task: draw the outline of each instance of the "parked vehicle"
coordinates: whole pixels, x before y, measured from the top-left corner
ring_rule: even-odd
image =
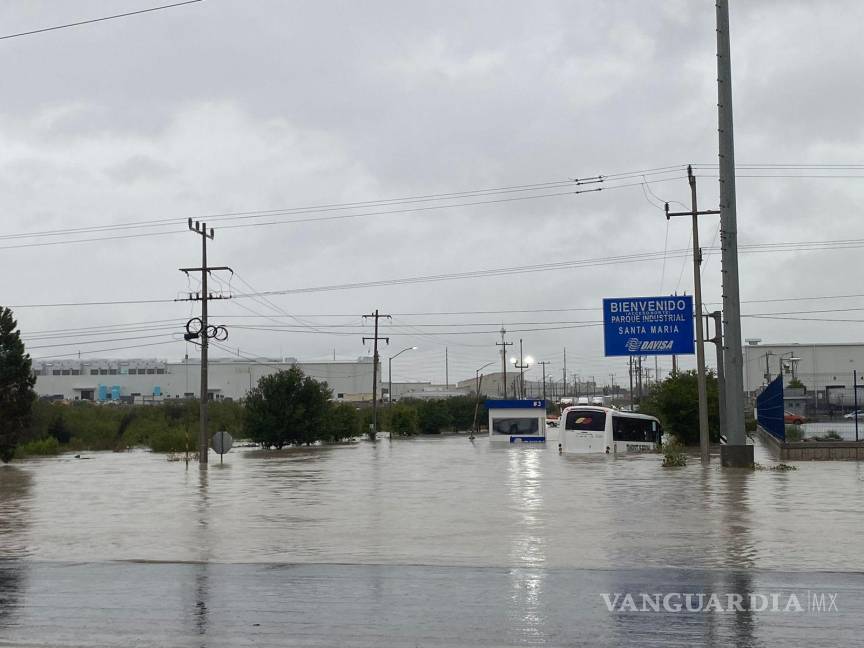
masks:
[[[846,419],[853,419],[864,418],[864,411],[860,410],[856,410],[858,411],[851,412],[844,415],[845,420]]]
[[[800,415],[788,412],[784,412],[784,422],[787,424],[797,425],[801,425],[806,422],[806,418]]]

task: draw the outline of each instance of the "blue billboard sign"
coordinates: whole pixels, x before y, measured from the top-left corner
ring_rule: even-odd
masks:
[[[606,356],[654,355],[685,355],[695,353],[693,309],[692,296],[666,296],[660,297],[609,298],[603,300],[604,326],[604,344]]]

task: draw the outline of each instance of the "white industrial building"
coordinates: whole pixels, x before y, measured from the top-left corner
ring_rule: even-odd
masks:
[[[36,391],[39,396],[67,400],[150,402],[179,398],[197,398],[200,394],[200,360],[191,358],[176,362],[149,359],[70,359],[34,361],[32,369],[36,377]],[[241,359],[213,359],[209,360],[208,389],[210,400],[242,399],[261,377],[297,366],[308,376],[327,383],[337,400],[360,401],[372,399],[373,362],[371,358],[362,357],[353,361],[301,362],[291,358],[252,361]],[[380,373],[377,393],[381,394]]]
[[[750,340],[743,348],[744,372],[744,389],[751,397],[766,384],[766,378],[774,380],[782,371],[785,386],[794,378],[803,383],[807,393],[813,393],[815,402],[836,405],[851,405],[853,401],[854,372],[857,371],[857,382],[860,399],[864,387],[864,343],[836,343],[814,344],[799,343],[781,344],[764,344],[756,340]]]

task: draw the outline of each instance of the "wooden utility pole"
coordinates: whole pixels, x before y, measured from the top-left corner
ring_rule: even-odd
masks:
[[[714,215],[719,214],[720,210],[710,210],[698,211],[696,181],[691,165],[688,165],[688,178],[691,194],[691,210],[687,212],[669,212],[669,202],[665,206],[666,217],[668,221],[672,216],[690,216],[692,221],[693,260],[694,284],[694,324],[696,328],[697,384],[699,416],[700,450],[702,463],[710,463],[707,396],[705,371],[704,330],[702,311],[701,270],[702,255],[699,239],[698,216],[703,215]]]
[[[367,315],[363,315],[363,318],[374,318],[374,337],[362,337],[363,344],[368,340],[374,340],[373,367],[373,388],[372,395],[373,419],[372,426],[369,432],[370,439],[374,441],[377,435],[377,391],[378,369],[379,360],[378,343],[379,339],[383,339],[389,345],[389,337],[379,337],[379,318],[384,317],[390,319],[391,315],[380,315],[377,308],[374,313]]]
[[[230,295],[211,295],[208,290],[208,276],[211,271],[220,270],[233,271],[228,266],[211,267],[207,265],[207,240],[213,240],[215,233],[213,228],[207,229],[206,224],[188,218],[188,229],[202,238],[202,265],[198,268],[180,268],[179,270],[187,274],[191,272],[201,272],[201,293],[190,293],[188,298],[176,301],[200,301],[202,305],[201,314],[201,328],[198,335],[187,335],[187,342],[196,337],[200,337],[201,358],[200,377],[200,402],[198,446],[199,456],[199,468],[206,469],[208,464],[208,411],[209,397],[208,374],[208,339],[216,335],[210,335],[210,329],[208,317],[208,301],[216,299],[229,299]]]
[[[541,361],[537,363],[542,366],[543,396],[543,400],[546,401],[546,371],[545,369],[546,365],[551,364],[549,361]]]
[[[503,398],[506,400],[508,396],[507,381],[507,375],[506,368],[507,364],[506,357],[506,350],[507,346],[511,346],[513,342],[506,342],[505,337],[506,331],[502,325],[500,332],[502,341],[495,346],[501,346],[502,369]]]

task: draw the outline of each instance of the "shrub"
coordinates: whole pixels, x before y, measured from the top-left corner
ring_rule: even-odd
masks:
[[[834,430],[828,430],[824,435],[820,436],[813,437],[813,440],[818,441],[843,441],[843,437]]]
[[[194,438],[188,440],[184,429],[177,427],[171,428],[164,428],[151,434],[148,438],[147,443],[153,452],[160,453],[179,453],[184,452],[188,449],[193,452],[196,447]],[[187,442],[192,444],[192,448],[187,448]]]
[[[686,466],[686,455],[684,451],[684,446],[676,439],[673,440],[664,444],[662,449],[664,457],[662,465],[664,467],[679,467]]]
[[[785,440],[794,442],[799,441],[803,438],[803,432],[801,427],[797,425],[793,425],[785,425]]]

